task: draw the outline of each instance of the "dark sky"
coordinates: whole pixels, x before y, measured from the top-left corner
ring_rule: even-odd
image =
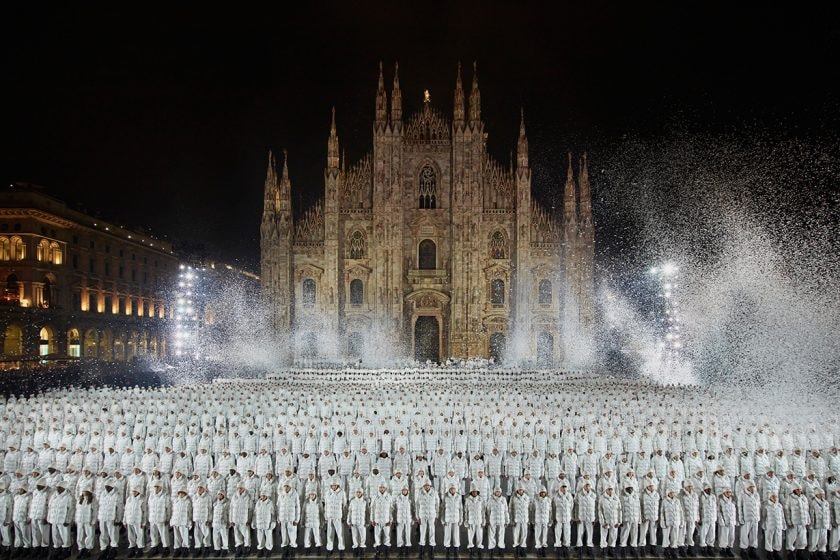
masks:
[[[3,83],[6,97],[2,178],[44,185],[50,193],[126,225],[144,226],[178,241],[205,242],[209,253],[255,267],[267,148],[288,148],[296,211],[322,193],[330,107],[336,105],[340,139],[351,162],[370,149],[378,60],[385,61],[388,88],[398,59],[406,111],[420,107],[424,88],[430,89],[433,102],[449,113],[457,61],[463,61],[468,85],[472,60],[478,60],[484,117],[491,152],[505,164],[515,143],[520,105],[525,107],[537,193],[549,205],[564,177],[566,149],[589,150],[594,161],[628,134],[656,137],[679,114],[714,130],[757,120],[773,128],[794,121],[805,130],[821,127],[837,109],[838,38],[836,10],[817,3],[780,8],[734,2],[576,3],[476,2],[305,3],[307,8],[291,8],[287,2],[274,2],[274,9],[233,7],[212,12],[208,4],[155,10],[144,3],[95,8],[21,3],[5,12]],[[601,219],[598,226],[609,229],[609,219]]]

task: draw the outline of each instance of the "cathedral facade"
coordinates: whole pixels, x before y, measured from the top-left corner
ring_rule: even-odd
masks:
[[[553,216],[532,198],[528,143],[523,114],[514,161],[505,167],[488,155],[479,87],[475,68],[469,93],[463,89],[459,64],[454,91],[454,108],[451,118],[434,107],[426,91],[423,107],[414,115],[404,115],[397,68],[389,94],[380,64],[371,152],[349,166],[341,157],[334,110],[328,139],[323,199],[294,219],[287,156],[279,169],[270,153],[261,228],[261,283],[276,338],[297,357],[341,358],[387,352],[396,357],[413,357],[421,361],[481,357],[502,360],[515,353],[517,360],[546,364],[563,362],[569,346],[563,342],[570,328],[587,330],[593,321],[593,269],[594,235],[586,155],[574,163],[570,154],[562,216]]]

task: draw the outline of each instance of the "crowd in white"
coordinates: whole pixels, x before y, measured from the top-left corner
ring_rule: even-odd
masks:
[[[256,382],[197,384],[151,389],[64,389],[26,398],[9,397],[0,407],[0,544],[14,553],[66,559],[75,545],[83,559],[97,548],[109,559],[127,542],[129,558],[144,555],[268,555],[273,551],[326,546],[326,551],[410,549],[422,557],[441,543],[449,555],[465,546],[472,552],[511,549],[519,556],[530,546],[543,556],[551,546],[558,556],[586,550],[618,555],[638,554],[689,555],[753,556],[762,547],[770,558],[836,555],[840,538],[840,425],[836,406],[809,417],[763,415],[701,387],[664,387],[630,381],[581,379],[559,383],[395,383],[379,384]]]

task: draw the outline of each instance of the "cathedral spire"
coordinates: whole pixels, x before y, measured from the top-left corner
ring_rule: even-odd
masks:
[[[399,83],[399,74],[398,76],[399,69],[398,62],[395,62],[395,71],[391,101],[391,123],[393,128],[402,121],[402,106],[401,91]]]
[[[332,116],[330,134],[328,141],[328,146],[327,169],[339,169],[339,143],[336,130],[335,115],[335,108],[333,105],[332,110]]]
[[[568,228],[575,226],[577,222],[576,217],[577,211],[576,190],[573,171],[572,160],[572,155],[569,151],[568,158],[568,165],[567,176],[564,193],[564,222],[568,232]]]
[[[375,124],[383,127],[387,121],[387,96],[384,85],[383,66],[380,60],[379,67],[379,72],[378,85],[376,99]]]
[[[580,188],[580,215],[582,224],[586,227],[591,223],[592,214],[591,203],[591,191],[588,174],[588,166],[587,155],[585,152],[581,158],[579,174],[578,175],[578,184]]]
[[[280,179],[277,206],[278,210],[291,210],[291,186],[288,169],[288,152],[284,147],[283,152],[283,166]]]
[[[264,185],[264,206],[263,217],[265,218],[275,214],[278,209],[279,185],[276,170],[276,161],[272,150],[269,150],[266,177]]]
[[[470,96],[469,104],[470,120],[471,124],[477,124],[481,119],[481,108],[480,93],[478,84],[477,69],[477,62],[474,62],[474,71],[472,83],[472,90]]]
[[[521,108],[520,131],[517,146],[517,168],[522,169],[529,167],[528,156],[528,142],[525,130],[524,115],[524,108]]]
[[[283,166],[281,174],[281,183],[289,181],[288,172],[288,167],[287,163],[288,157],[288,152],[284,147],[283,152]]]
[[[461,76],[461,64],[459,60],[457,70],[456,83],[454,97],[454,123],[457,125],[462,125],[465,118],[465,109],[464,104],[465,102]]]

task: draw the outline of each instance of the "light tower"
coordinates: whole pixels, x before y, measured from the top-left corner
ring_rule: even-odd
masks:
[[[669,262],[657,267],[652,267],[649,272],[657,283],[657,300],[662,305],[658,305],[657,321],[659,328],[659,345],[663,352],[663,358],[669,361],[677,361],[684,350],[684,342],[681,330],[681,316],[678,292],[679,284],[679,267]]]
[[[202,325],[200,307],[195,295],[200,280],[199,271],[188,265],[181,264],[179,267],[177,285],[175,292],[175,323],[173,336],[174,340],[175,356],[184,359],[197,358],[200,354],[201,333]]]

